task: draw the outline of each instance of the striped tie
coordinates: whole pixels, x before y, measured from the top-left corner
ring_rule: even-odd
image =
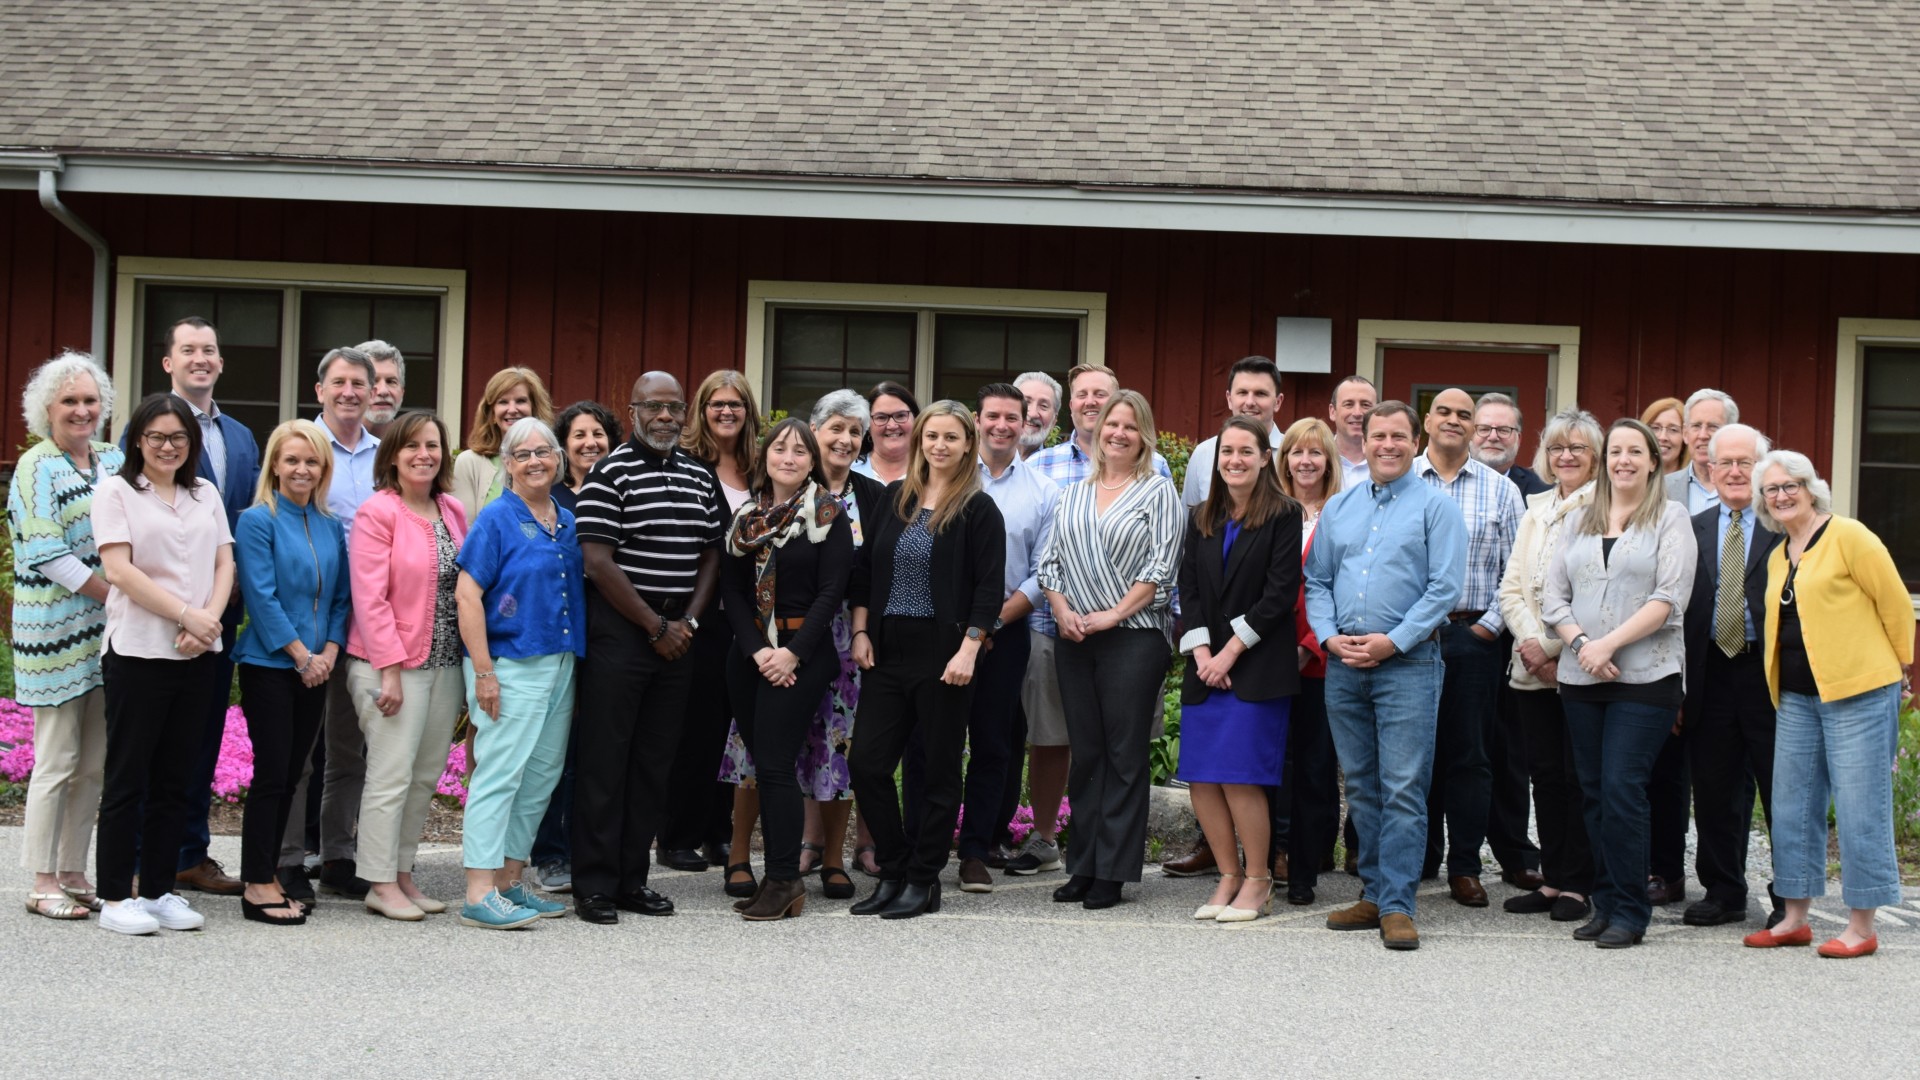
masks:
[[[1745,567],[1745,545],[1742,514],[1734,511],[1720,557],[1720,569],[1715,622],[1715,641],[1726,656],[1733,657],[1742,651],[1746,642],[1742,612],[1743,594],[1742,584]]]

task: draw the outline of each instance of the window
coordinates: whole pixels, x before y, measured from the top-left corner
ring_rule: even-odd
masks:
[[[914,383],[916,316],[909,312],[891,312],[779,309],[775,322],[774,369],[776,375],[765,407],[805,416],[817,398],[835,389],[851,387],[863,390],[884,379],[910,386]]]
[[[1861,350],[1861,418],[1858,472],[1858,518],[1886,543],[1910,591],[1920,594],[1920,346],[1868,345]]]
[[[1066,372],[1076,364],[1079,350],[1079,320],[1070,318],[963,314],[952,313],[935,315],[934,354],[934,397],[958,399],[972,404],[981,386],[996,382],[1009,382],[1026,371],[1045,371],[1064,383]]]

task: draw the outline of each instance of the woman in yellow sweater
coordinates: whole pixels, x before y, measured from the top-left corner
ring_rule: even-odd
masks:
[[[1756,507],[1761,524],[1788,537],[1770,556],[1767,595],[1765,669],[1777,709],[1772,826],[1774,889],[1785,900],[1786,916],[1777,926],[1745,937],[1746,946],[1762,948],[1813,943],[1807,919],[1811,898],[1826,892],[1828,797],[1835,805],[1842,859],[1842,897],[1852,913],[1844,933],[1819,947],[1820,956],[1851,959],[1876,951],[1875,908],[1900,902],[1902,896],[1894,847],[1891,776],[1897,749],[1899,700],[1910,679],[1915,623],[1909,592],[1884,543],[1858,521],[1832,514],[1829,488],[1803,454],[1776,449],[1755,466],[1761,498]]]

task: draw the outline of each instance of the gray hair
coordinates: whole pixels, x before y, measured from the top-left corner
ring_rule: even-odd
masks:
[[[1695,406],[1706,401],[1718,401],[1724,409],[1727,424],[1737,423],[1739,416],[1738,407],[1733,398],[1719,389],[1704,388],[1695,391],[1685,402],[1682,418],[1683,423],[1690,423],[1690,415]]]
[[[1722,439],[1730,434],[1738,435],[1743,434],[1751,436],[1755,442],[1756,454],[1761,457],[1765,456],[1773,449],[1770,440],[1759,431],[1747,425],[1730,422],[1719,429],[1709,440],[1709,462],[1718,461],[1718,449]],[[1757,482],[1758,473],[1756,465],[1755,478]]]
[[[1547,446],[1575,437],[1583,439],[1590,448],[1590,457],[1597,475],[1604,448],[1604,433],[1594,415],[1576,405],[1563,410],[1548,419],[1540,434],[1534,469],[1543,479],[1550,479],[1552,464],[1547,451]]]
[[[400,384],[404,387],[406,380],[406,369],[404,357],[399,349],[383,340],[376,339],[361,343],[354,349],[366,355],[371,362],[391,361],[396,367]]]
[[[1515,425],[1524,428],[1523,412],[1511,396],[1498,392],[1488,392],[1480,396],[1475,403],[1475,410],[1488,405],[1501,405],[1511,408],[1515,414]]]
[[[1021,374],[1012,380],[1013,386],[1018,387],[1029,381],[1038,381],[1043,383],[1052,395],[1054,412],[1058,413],[1060,408],[1063,389],[1060,383],[1053,377],[1045,372],[1037,371],[1030,371]]]
[[[824,395],[815,401],[809,417],[810,426],[817,427],[823,424],[830,418],[835,416],[857,420],[863,433],[871,428],[871,411],[865,397],[850,389],[839,389]]]
[[[536,416],[526,416],[514,422],[500,440],[499,453],[503,463],[511,458],[512,454],[535,436],[543,436],[555,453],[555,482],[559,483],[565,468],[564,451],[561,443],[550,426]],[[511,472],[505,474],[502,486],[511,487]]]
[[[369,386],[378,378],[372,362],[367,354],[356,348],[336,347],[328,351],[319,363],[316,373],[316,381],[324,383],[330,366],[337,360],[341,360],[358,365],[366,374]]]
[[[110,417],[113,401],[113,386],[107,374],[89,354],[71,350],[66,350],[39,366],[31,375],[22,396],[23,415],[29,431],[42,439],[52,439],[49,417],[50,407],[65,386],[79,376],[88,376],[95,382],[100,402],[100,412],[95,432],[103,431]]]
[[[1807,456],[1796,451],[1782,449],[1769,451],[1757,462],[1753,473],[1754,507],[1757,518],[1763,527],[1774,532],[1784,532],[1783,526],[1770,514],[1769,500],[1759,496],[1764,476],[1770,468],[1778,467],[1791,479],[1803,485],[1811,498],[1814,511],[1821,513],[1832,513],[1831,487],[1818,476],[1813,464]]]

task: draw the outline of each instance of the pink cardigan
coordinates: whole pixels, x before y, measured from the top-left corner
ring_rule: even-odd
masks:
[[[398,663],[409,669],[421,667],[430,653],[437,577],[437,555],[432,523],[408,510],[398,492],[381,489],[368,498],[355,515],[349,541],[349,564],[354,616],[348,638],[348,652],[381,669]],[[439,494],[437,500],[443,520],[456,546],[462,543],[468,527],[461,504],[449,494]]]

